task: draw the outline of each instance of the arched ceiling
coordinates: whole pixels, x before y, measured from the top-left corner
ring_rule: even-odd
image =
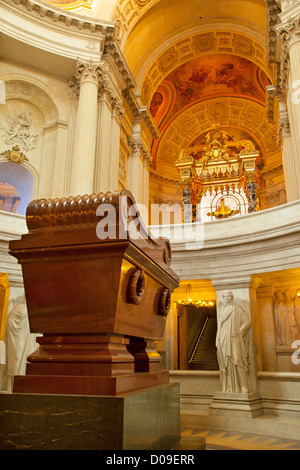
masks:
[[[224,25],[230,25],[230,29],[237,32],[246,31],[263,44],[266,27],[266,8],[264,0],[212,0],[208,1],[190,0],[183,4],[182,0],[152,0],[132,19],[130,25],[124,24],[121,27],[124,31],[120,38],[124,49],[124,54],[135,77],[139,77],[139,72],[145,63],[149,63],[171,44],[177,42],[183,38],[208,29],[210,25],[214,25],[214,29],[224,29]],[[131,5],[134,1],[120,2],[130,10]]]
[[[230,135],[249,139],[253,141],[261,156],[261,161],[271,162],[271,169],[264,172],[273,174],[282,164],[277,136],[277,125],[269,121],[266,106],[266,86],[274,81],[276,72],[268,62],[266,52],[267,38],[266,0],[189,0],[185,3],[180,0],[73,0],[53,0],[48,2],[67,9],[81,5],[89,16],[107,16],[100,19],[116,21],[116,38],[137,84],[137,92],[140,96],[141,104],[148,106],[161,135],[152,145],[153,166],[150,179],[151,193],[151,179],[163,178],[171,185],[180,179],[174,163],[182,150],[202,140],[217,119]],[[158,190],[154,184],[153,194]],[[166,190],[162,185],[162,194]]]

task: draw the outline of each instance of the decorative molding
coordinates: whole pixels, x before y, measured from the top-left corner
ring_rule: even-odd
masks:
[[[160,182],[169,184],[174,185],[179,187],[180,186],[179,177],[177,180],[163,176],[157,173],[152,170],[150,170],[149,175],[151,178]],[[180,193],[181,195],[181,192]]]
[[[281,164],[278,165],[273,167],[266,170],[262,170],[261,173],[260,173],[263,178],[266,179],[278,174],[282,174],[283,172],[283,165]]]
[[[136,0],[136,3],[141,6],[144,6],[152,0]]]
[[[269,63],[277,63],[277,44],[278,40],[275,28],[278,23],[281,10],[280,6],[276,0],[265,0],[266,4],[267,12],[267,59]]]
[[[129,136],[128,139],[128,143],[131,149],[132,155],[134,157],[141,157],[145,164],[150,167],[152,162],[152,158],[150,153],[148,151],[144,143],[140,137]]]
[[[286,90],[288,84],[289,64],[290,66],[289,59],[289,43],[290,37],[288,33],[286,31],[282,30],[278,30],[280,35],[281,41],[281,58],[279,72],[279,77],[278,81],[279,85],[279,89],[282,91]]]
[[[155,139],[159,138],[159,132],[157,127],[149,111],[147,106],[141,106],[138,100],[130,89],[125,89],[122,93],[135,119],[143,119],[147,126],[150,131],[152,138]]]
[[[85,0],[87,1],[79,0],[73,0],[75,1],[66,2],[68,3],[55,4],[55,6],[63,9],[68,11],[73,10],[79,9],[80,8],[84,8],[88,10],[92,10],[93,4],[93,3],[97,1],[98,0]],[[53,2],[46,0],[46,3],[53,5]]]
[[[17,8],[21,11],[25,12],[35,18],[40,18],[46,21],[51,22],[62,27],[67,27],[71,29],[77,29],[81,31],[85,30],[94,33],[98,32],[102,34],[112,33],[115,27],[114,23],[90,19],[87,17],[65,11],[58,7],[52,5],[48,5],[44,2],[41,2],[37,0],[7,0],[1,3],[9,4],[12,7]]]
[[[110,32],[106,35],[103,54],[104,61],[107,54],[113,59],[115,65],[116,65],[119,72],[125,83],[127,88],[130,89],[135,88],[136,86],[135,80],[127,64],[122,52],[119,47],[116,43],[115,38],[115,33]]]
[[[32,126],[32,113],[28,113],[23,109],[19,111],[12,110],[6,118],[5,124],[3,128],[6,133],[4,137],[4,143],[8,145],[12,145],[24,148],[27,151],[34,149],[38,146],[39,135],[31,132]]]
[[[77,52],[82,47],[82,53],[76,56],[80,56],[86,60],[90,57],[101,57],[105,60],[105,55],[110,55],[113,61],[125,83],[125,87],[134,88],[136,85],[134,78],[127,64],[123,54],[116,42],[116,23],[109,21],[103,21],[73,13],[37,0],[11,0],[5,1],[1,0],[0,5],[3,9],[2,15],[5,17],[5,9],[13,10],[14,14],[25,21],[28,20],[36,22],[45,27],[45,32],[38,36],[32,42],[32,36],[28,42],[35,47],[35,41],[37,41],[37,47],[40,47],[40,41],[47,41],[47,46],[51,49],[52,43],[51,41],[52,33],[46,29],[54,29],[65,35],[67,29],[69,41],[67,44],[60,44],[60,48],[57,48],[57,44],[53,42],[53,52],[62,55],[70,56],[74,60],[74,52],[72,39],[72,35],[81,42],[76,47]],[[16,25],[16,34],[11,36],[19,39],[20,27]],[[25,24],[21,31],[28,31],[28,37],[30,34],[29,25]],[[15,27],[12,23],[11,28]],[[25,35],[25,43],[27,38]]]
[[[150,67],[144,77],[141,89],[141,99],[143,104],[150,105],[153,96],[160,83],[177,67],[202,55],[206,55],[210,52],[224,54],[234,54],[246,58],[260,67],[269,76],[273,79],[273,68],[266,63],[266,50],[259,42],[245,35],[235,33],[231,31],[214,31],[194,34],[190,37],[183,39],[172,45],[162,53]]]
[[[120,118],[124,115],[125,111],[121,101],[117,95],[108,76],[105,73],[101,78],[99,85],[98,98],[100,101],[101,97],[106,96],[108,100],[113,111],[115,111]]]
[[[29,161],[27,157],[20,151],[20,147],[19,146],[15,146],[11,149],[13,150],[8,150],[0,154],[2,156],[11,162],[16,163],[20,163],[27,162]]]
[[[288,112],[284,112],[286,113],[281,113],[281,116],[278,121],[278,138],[280,142],[282,138],[291,137],[290,121],[289,120]]]
[[[104,64],[100,63],[97,63],[91,60],[92,61],[83,61],[79,59],[77,61],[76,67],[75,78],[79,84],[79,85],[83,83],[84,82],[89,81],[94,83],[98,85],[99,81],[99,79],[102,75],[104,68]]]
[[[251,135],[256,136],[256,140],[262,151],[262,157],[267,153],[273,153],[279,150],[277,143],[277,123],[272,123],[268,122],[266,111],[263,104],[236,97],[220,97],[212,99],[197,102],[176,116],[170,124],[162,134],[157,148],[152,150],[153,156],[159,165],[168,166],[168,173],[175,176],[177,173],[174,163],[178,158],[182,149],[188,148],[195,139],[211,130],[212,124],[216,118],[222,127],[227,128],[243,129]]]

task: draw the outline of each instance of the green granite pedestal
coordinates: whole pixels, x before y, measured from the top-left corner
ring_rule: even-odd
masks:
[[[72,395],[0,394],[0,450],[135,450],[170,450],[180,442],[180,415],[179,384],[174,383],[148,389],[120,396],[86,396]]]

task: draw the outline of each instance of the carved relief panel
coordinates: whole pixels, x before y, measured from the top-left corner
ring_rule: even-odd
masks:
[[[291,289],[282,290],[276,290],[273,301],[273,309],[276,334],[276,342],[277,346],[282,346],[291,347],[293,341],[297,339],[300,332],[300,303],[299,299]]]

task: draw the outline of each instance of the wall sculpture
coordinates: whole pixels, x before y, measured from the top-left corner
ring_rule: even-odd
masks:
[[[297,305],[296,298],[289,289],[282,291],[276,291],[273,301],[273,308],[275,325],[276,333],[276,342],[277,346],[291,346],[292,342],[296,339],[300,330],[299,324],[296,317],[299,317],[299,306]]]
[[[227,291],[223,295],[224,302],[218,304],[218,328],[216,340],[217,352],[217,358],[219,363],[222,392],[231,393],[247,393],[251,392],[251,383],[249,373],[249,368],[250,362],[249,357],[250,337],[251,321],[249,316],[242,305],[238,305],[234,300],[234,296],[231,291]]]

